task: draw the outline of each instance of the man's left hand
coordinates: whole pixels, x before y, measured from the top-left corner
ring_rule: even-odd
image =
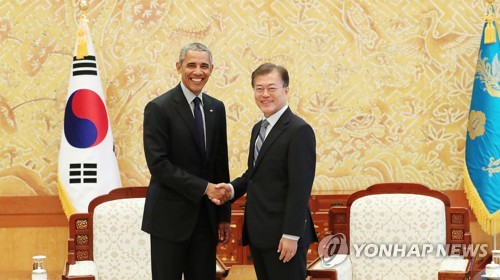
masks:
[[[282,237],[279,244],[278,251],[276,252],[280,253],[280,255],[279,259],[283,261],[285,263],[289,261],[290,261],[290,259],[294,257],[297,251],[298,244],[297,246],[298,241],[297,241],[283,237]]]

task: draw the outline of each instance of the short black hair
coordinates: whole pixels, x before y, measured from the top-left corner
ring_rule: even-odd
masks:
[[[257,76],[268,74],[274,71],[277,71],[280,75],[283,82],[283,87],[288,87],[289,83],[289,77],[287,69],[285,67],[271,63],[264,63],[257,67],[252,73],[251,77],[251,81],[252,89],[254,86],[254,81]]]

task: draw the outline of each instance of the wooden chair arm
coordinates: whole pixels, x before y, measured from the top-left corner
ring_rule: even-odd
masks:
[[[313,269],[313,268],[317,263],[321,261],[321,258],[318,257],[312,262],[307,266],[307,276],[308,276],[312,277],[309,279],[314,280],[337,280],[337,271],[334,269],[326,269],[322,270],[318,269]]]

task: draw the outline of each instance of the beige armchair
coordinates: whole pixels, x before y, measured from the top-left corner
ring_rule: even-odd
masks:
[[[142,218],[147,187],[126,187],[112,190],[109,194],[97,197],[89,203],[89,213],[78,213],[71,216],[69,223],[68,258],[65,265],[62,278],[67,279],[89,280],[94,279],[151,279],[150,236],[141,230]],[[223,279],[227,276],[229,269],[217,258],[215,262],[217,273],[217,279]]]
[[[365,190],[355,192],[348,199],[345,207],[331,207],[329,214],[329,229],[331,234],[325,237],[320,243],[324,257],[316,260],[308,266],[308,274],[313,279],[353,279],[357,280],[372,279],[470,279],[474,258],[473,254],[467,252],[471,243],[469,212],[467,208],[451,207],[449,198],[443,193],[432,190],[420,184],[402,183],[388,183],[374,185]]]

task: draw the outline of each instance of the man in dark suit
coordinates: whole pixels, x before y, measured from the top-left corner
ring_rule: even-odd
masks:
[[[310,125],[293,113],[287,105],[289,78],[287,70],[283,66],[267,63],[258,67],[252,74],[252,84],[256,103],[265,117],[252,128],[247,171],[241,176],[230,183],[234,188],[234,201],[246,193],[245,215],[243,229],[243,245],[249,244],[256,273],[259,280],[306,279],[306,255],[310,243],[317,241],[309,206],[309,199],[315,175],[316,153],[315,148],[316,144],[314,132]]]
[[[151,178],[146,198],[142,227],[151,237],[151,260],[153,279],[164,280],[176,280],[181,278],[183,273],[186,280],[215,279],[216,241],[227,242],[229,238],[230,207],[228,203],[218,206],[212,203],[209,198],[224,200],[225,189],[216,187],[215,183],[228,182],[229,176],[225,106],[222,102],[202,92],[213,69],[211,53],[207,47],[198,43],[192,43],[182,49],[176,67],[182,81],[174,88],[149,102],[145,107],[143,132],[145,156],[151,174]]]

